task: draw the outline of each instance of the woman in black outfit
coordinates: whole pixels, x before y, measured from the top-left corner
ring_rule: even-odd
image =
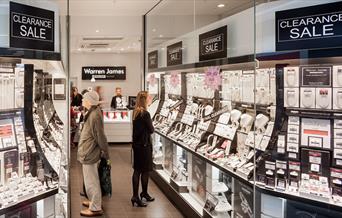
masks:
[[[78,94],[78,89],[75,87],[72,88],[72,93],[71,106],[75,107],[79,107],[82,106],[82,101],[83,97],[79,92]]]
[[[133,164],[134,172],[132,178],[133,192],[133,196],[131,200],[133,207],[135,204],[139,207],[145,207],[148,205],[142,201],[144,197],[148,201],[154,201],[154,198],[149,195],[147,191],[149,175],[149,172],[152,171],[152,144],[151,135],[154,131],[154,129],[150,115],[147,109],[147,104],[148,94],[145,90],[138,93],[135,108],[133,112],[133,152],[134,160]],[[140,194],[140,199],[138,194],[139,188],[139,181],[141,177],[142,188],[142,192]]]

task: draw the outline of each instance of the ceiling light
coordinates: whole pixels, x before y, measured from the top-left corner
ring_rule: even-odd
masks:
[[[107,48],[108,51],[112,50],[110,49],[112,48]]]
[[[158,36],[161,38],[164,36],[161,34]]]
[[[156,32],[156,29],[154,28],[153,27],[152,32]]]
[[[122,51],[124,51],[124,48],[119,49]]]
[[[94,32],[98,33],[101,31],[97,30]]]
[[[217,6],[218,8],[222,8],[225,7],[225,4],[218,4]]]
[[[79,51],[81,51],[81,48],[76,49]]]

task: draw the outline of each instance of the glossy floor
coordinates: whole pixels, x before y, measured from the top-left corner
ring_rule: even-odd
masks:
[[[147,208],[142,208],[132,207],[130,200],[132,191],[131,186],[131,174],[132,176],[130,145],[110,145],[110,154],[112,162],[112,179],[113,195],[111,199],[105,198],[104,199],[103,205],[105,213],[103,217],[110,218],[114,218],[118,217],[123,218],[174,218],[183,217],[182,215],[156,186],[151,179],[149,183],[149,191],[151,195],[156,198],[156,202],[150,202]],[[73,149],[71,155],[71,168],[70,172],[71,194],[71,214],[72,218],[80,217],[80,211],[82,208],[81,203],[83,199],[79,194],[82,187],[82,179],[81,166],[76,159],[76,149]]]

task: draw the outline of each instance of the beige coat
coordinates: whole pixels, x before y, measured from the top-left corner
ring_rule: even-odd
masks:
[[[107,159],[109,158],[108,149],[108,145],[106,137],[104,131],[104,127],[103,118],[101,110],[99,106],[92,106],[89,111],[86,115],[84,124],[81,133],[79,141],[77,158],[80,163],[85,164],[93,164],[100,160],[101,156],[101,151],[103,152],[103,156]]]

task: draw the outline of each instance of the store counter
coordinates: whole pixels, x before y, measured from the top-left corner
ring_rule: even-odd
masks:
[[[113,143],[122,142],[127,143],[131,142],[132,138],[132,128],[131,121],[132,111],[128,109],[121,110],[109,109],[104,109],[103,111],[104,123],[104,127],[105,133],[107,137],[108,142],[115,142]]]

